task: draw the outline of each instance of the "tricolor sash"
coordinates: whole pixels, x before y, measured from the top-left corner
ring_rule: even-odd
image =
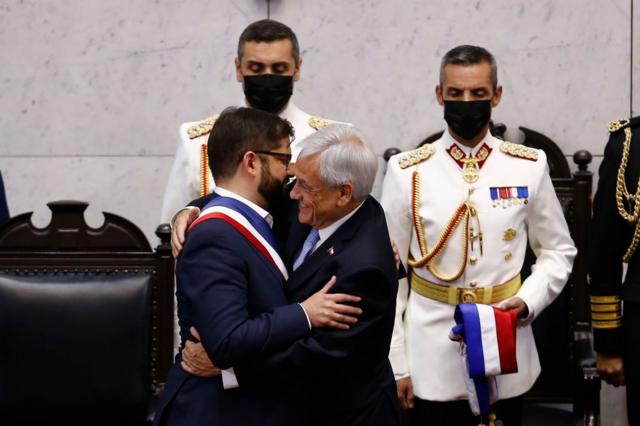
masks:
[[[229,197],[218,196],[213,199],[205,206],[200,215],[190,226],[188,232],[195,228],[194,227],[203,222],[212,219],[218,219],[223,220],[232,226],[238,231],[255,247],[280,274],[286,281],[288,278],[288,272],[278,250],[279,245],[275,236],[266,220],[251,208],[240,201]]]
[[[480,304],[463,303],[456,306],[454,317],[456,324],[452,329],[452,333],[450,337],[454,340],[461,340],[464,348],[462,352],[468,373],[465,377],[468,393],[470,406],[475,415],[486,415],[490,413],[490,405],[498,399],[498,395],[495,376],[517,372],[516,349],[516,335],[517,315],[515,310],[502,311],[501,309],[488,305]]]

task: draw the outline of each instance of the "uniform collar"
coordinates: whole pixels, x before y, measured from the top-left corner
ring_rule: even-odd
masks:
[[[448,127],[443,134],[442,138],[444,147],[449,148],[453,144],[457,145],[466,155],[468,157],[472,155],[475,156],[482,146],[485,144],[493,150],[496,138],[493,137],[489,131],[487,133],[483,139],[475,146],[472,148],[462,144],[453,138],[449,132]]]

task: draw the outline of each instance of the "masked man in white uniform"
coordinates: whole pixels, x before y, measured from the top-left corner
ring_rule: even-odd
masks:
[[[291,123],[295,132],[295,139],[291,146],[293,162],[297,157],[303,140],[310,134],[332,122],[317,116],[311,116],[297,107],[291,99],[294,83],[299,80],[302,60],[296,34],[287,26],[275,20],[261,20],[251,24],[244,30],[239,39],[237,57],[235,61],[237,81],[241,83],[244,91],[246,106],[252,107],[277,114]],[[214,184],[207,162],[207,142],[209,134],[219,114],[200,121],[184,123],[180,128],[180,143],[171,170],[164,196],[161,212],[161,222],[169,222],[173,214],[192,200],[202,195],[207,195],[212,191]]]
[[[561,207],[553,189],[544,152],[496,139],[489,132],[490,111],[499,104],[503,88],[497,84],[497,68],[494,57],[482,47],[460,46],[447,52],[442,61],[436,94],[448,126],[442,137],[430,145],[391,157],[384,181],[382,199],[391,237],[397,243],[401,258],[413,270],[408,279],[401,280],[397,300],[397,311],[390,353],[401,405],[408,409],[412,424],[478,425],[478,420],[473,415],[466,400],[465,371],[459,345],[449,339],[455,305],[464,302],[498,305],[504,309],[516,309],[519,319],[516,348],[518,372],[497,377],[499,401],[494,405],[494,412],[506,425],[521,424],[522,395],[530,389],[540,372],[540,364],[530,323],[562,290],[568,278],[576,252]],[[521,283],[520,274],[528,242],[537,258],[530,276]]]

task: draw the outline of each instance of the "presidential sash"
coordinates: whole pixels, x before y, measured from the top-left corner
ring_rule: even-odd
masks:
[[[214,219],[223,220],[233,227],[245,237],[249,243],[253,245],[280,274],[284,280],[288,280],[288,273],[279,253],[279,244],[268,223],[254,210],[240,201],[229,197],[217,196],[205,206],[200,215],[190,226],[188,232],[190,232],[199,224],[205,221]]]
[[[516,332],[517,316],[515,310],[504,311],[493,306],[481,304],[463,303],[456,306],[454,317],[456,324],[452,329],[451,339],[462,341],[463,349],[462,354],[465,359],[465,364],[467,371],[465,375],[470,406],[475,415],[486,415],[490,413],[490,405],[498,399],[498,393],[495,376],[517,372],[516,349]]]

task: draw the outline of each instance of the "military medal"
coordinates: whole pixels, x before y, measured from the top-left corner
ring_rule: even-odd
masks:
[[[479,178],[479,171],[477,163],[477,159],[473,158],[471,159],[463,159],[462,162],[464,163],[463,172],[463,178],[466,182],[471,184],[476,182]]]
[[[525,186],[521,187],[490,187],[490,197],[492,201],[492,207],[496,208],[499,204],[504,208],[515,205],[524,204],[528,204],[528,200],[529,194],[528,187]]]
[[[464,152],[456,144],[452,144],[447,151],[448,153],[462,169],[462,175],[465,182],[472,184],[478,181],[479,177],[479,171],[490,154],[491,152],[491,148],[485,144],[478,150],[476,156],[467,158]]]

